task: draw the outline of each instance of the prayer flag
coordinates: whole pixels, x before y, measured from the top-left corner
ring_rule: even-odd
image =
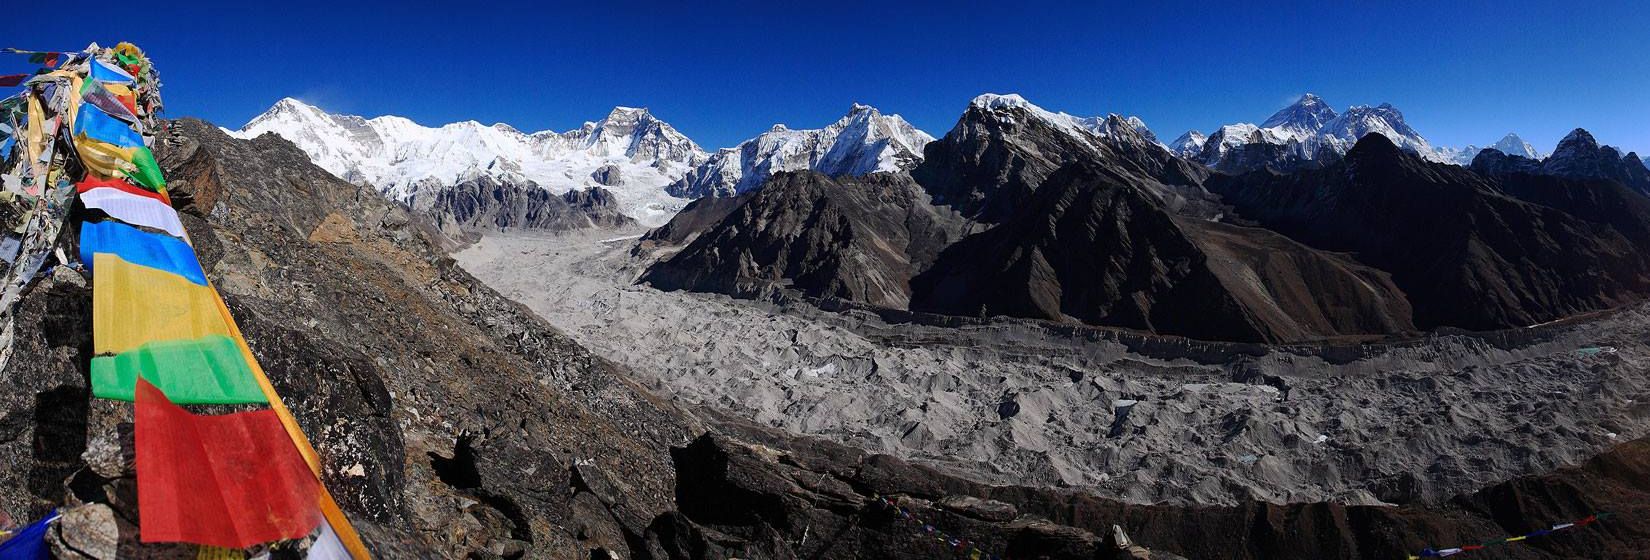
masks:
[[[93,57],[89,65],[89,75],[91,79],[106,82],[124,84],[132,84],[136,81],[127,71],[115,65]]]
[[[124,175],[139,185],[157,192],[165,192],[165,181],[151,150],[145,147],[138,147],[131,158],[132,168],[125,171]]]
[[[221,415],[196,415],[169,401],[160,389],[140,379],[136,387],[135,442],[141,542],[185,542],[231,548],[245,548],[254,544],[305,537],[320,523],[319,482],[299,455],[272,409]]]
[[[90,209],[101,210],[106,214],[127,224],[147,227],[164,231],[177,239],[187,237],[177,213],[170,205],[148,196],[141,196],[118,189],[100,188],[82,192],[80,198],[84,206]]]
[[[58,513],[54,510],[41,519],[13,533],[11,537],[0,544],[0,560],[46,560],[50,558],[45,540],[45,535],[50,523],[58,517]]]
[[[175,274],[127,262],[115,254],[99,253],[93,255],[96,271],[93,280],[93,317],[94,355],[122,353],[156,341],[200,339],[209,335],[232,336],[224,314],[220,312],[216,293],[209,287],[191,282]]]
[[[145,147],[142,135],[127,122],[114,117],[92,103],[81,103],[74,122],[74,133],[125,148],[141,148]]]
[[[119,256],[124,262],[171,273],[179,276],[203,287],[207,285],[204,273],[192,248],[182,240],[166,234],[146,232],[129,225],[110,220],[82,222],[80,234],[80,254],[83,263],[93,263],[89,268],[95,277],[100,271],[95,255],[105,253]]]
[[[199,339],[149,342],[137,348],[111,356],[96,356],[91,361],[90,375],[94,395],[101,398],[126,401],[134,400],[136,380],[141,378],[162,390],[173,402],[183,404],[235,404],[268,402],[235,340],[227,336],[209,335]]]
[[[126,193],[149,198],[165,203],[170,206],[170,199],[163,193],[159,193],[145,189],[122,178],[95,178],[89,177],[76,184],[77,192],[83,195],[95,189],[104,188],[116,189]]]

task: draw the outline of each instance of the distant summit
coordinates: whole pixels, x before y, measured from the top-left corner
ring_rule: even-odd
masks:
[[[665,188],[669,194],[680,197],[729,196],[754,189],[773,174],[786,171],[814,170],[829,175],[863,175],[876,172],[908,170],[921,162],[923,146],[935,139],[896,115],[885,115],[872,106],[855,103],[844,117],[821,129],[794,130],[778,123],[768,131],[731,148],[721,150]]]
[[[417,206],[461,183],[480,178],[505,185],[562,192],[599,187],[612,190],[623,213],[647,223],[661,223],[685,202],[666,196],[661,187],[677,179],[709,157],[696,143],[643,108],[616,107],[601,119],[566,132],[543,131],[527,134],[505,124],[485,125],[472,120],[428,128],[398,116],[364,117],[331,114],[292,98],[285,98],[232,134],[245,139],[272,132],[294,143],[321,167],[348,181],[369,185],[399,201]]]
[[[1259,124],[1241,123],[1223,125],[1206,137],[1195,131],[1186,133],[1170,147],[1179,154],[1217,170],[1236,173],[1266,168],[1289,170],[1320,167],[1337,160],[1364,136],[1373,133],[1386,137],[1400,148],[1433,161],[1444,161],[1450,156],[1437,150],[1418,132],[1407,124],[1401,112],[1390,104],[1351,107],[1340,114],[1318,95],[1308,93]]]

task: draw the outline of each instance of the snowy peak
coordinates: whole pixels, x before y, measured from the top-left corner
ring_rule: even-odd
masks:
[[[1317,132],[1338,116],[1337,112],[1319,97],[1311,93],[1306,93],[1296,102],[1275,113],[1260,125],[1260,127],[1287,133],[1290,137],[1305,138]]]
[[[705,158],[704,152],[698,145],[666,123],[656,118],[645,108],[620,107],[615,108],[599,122],[589,123],[577,133],[569,133],[570,138],[582,141],[585,148],[593,153],[608,157],[624,157],[640,164],[659,160],[697,164]]]
[[[1203,148],[1207,141],[1207,136],[1196,130],[1190,130],[1178,137],[1168,145],[1170,151],[1183,158],[1191,158],[1197,155]]]
[[[1542,159],[1543,155],[1538,152],[1534,146],[1514,133],[1509,132],[1506,136],[1488,147],[1509,155],[1515,155],[1532,159]]]
[[[1481,147],[1470,144],[1458,150],[1447,148],[1439,148],[1440,152],[1449,156],[1450,161],[1463,166],[1471,166],[1481,151],[1492,149],[1509,156],[1516,156],[1533,160],[1540,160],[1545,157],[1531,144],[1525,141],[1515,133],[1509,133],[1496,142],[1486,147]]]
[[[877,172],[907,171],[921,162],[923,146],[934,140],[932,136],[916,128],[898,115],[886,115],[870,105],[854,103],[843,117],[821,129],[792,129],[778,123],[769,130],[732,148],[718,151],[666,189],[670,194],[681,197],[729,196],[755,189],[772,174],[784,171],[813,170],[830,175],[862,175]]]
[[[1601,149],[1600,145],[1591,133],[1581,128],[1576,128],[1562,139],[1554,150],[1554,157],[1562,155],[1567,156],[1595,152]]]
[[[1344,156],[1362,137],[1372,133],[1384,136],[1400,149],[1414,153],[1432,161],[1449,161],[1458,157],[1454,150],[1438,150],[1408,124],[1399,110],[1387,103],[1376,106],[1354,106],[1338,113],[1321,97],[1308,93],[1289,106],[1275,113],[1260,125],[1241,123],[1222,126],[1201,142],[1189,136],[1185,143],[1177,143],[1176,152],[1213,168],[1230,172],[1244,172],[1267,167],[1286,171],[1306,167],[1317,167]]]
[[[1429,143],[1416,131],[1408,125],[1400,111],[1387,102],[1375,107],[1354,106],[1324,124],[1318,132],[1319,136],[1337,139],[1348,148],[1367,134],[1378,133],[1390,140],[1398,147],[1436,161],[1438,157]]]
[[[471,120],[429,128],[399,116],[364,117],[332,114],[292,98],[284,98],[233,134],[244,139],[272,132],[286,138],[308,154],[314,163],[348,181],[371,185],[395,199],[418,206],[416,198],[438,196],[445,189],[483,177],[518,186],[535,186],[559,192],[602,186],[613,190],[623,212],[645,223],[661,223],[685,202],[667,196],[662,189],[708,157],[698,145],[644,108],[616,107],[600,120],[566,132],[543,131],[526,134],[506,124],[485,125]]]

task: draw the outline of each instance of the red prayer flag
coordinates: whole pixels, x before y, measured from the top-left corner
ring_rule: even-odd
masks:
[[[229,548],[243,548],[260,543],[305,537],[317,527],[322,518],[319,508],[319,482],[291,442],[274,410],[263,410],[222,415],[195,415],[169,401],[162,391],[141,378],[136,384],[135,441],[141,542],[185,542]]]
[[[29,74],[15,74],[13,75],[8,75],[0,76],[0,87],[10,87],[20,85],[23,81],[29,77]]]
[[[88,177],[76,184],[77,193],[83,194],[95,188],[113,188],[129,194],[150,198],[171,205],[169,198],[165,193],[158,193],[133,184],[125,179],[121,178],[102,178]]]

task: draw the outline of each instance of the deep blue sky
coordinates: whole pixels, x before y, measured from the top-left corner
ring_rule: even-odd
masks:
[[[91,41],[133,40],[150,52],[162,73],[169,115],[196,115],[235,128],[283,96],[294,96],[332,111],[368,115],[399,114],[430,125],[460,120],[509,123],[523,130],[568,129],[601,117],[614,105],[645,106],[708,148],[729,146],[780,121],[795,127],[821,127],[860,101],[903,116],[936,136],[945,134],[970,98],[982,92],[1019,92],[1046,108],[1082,115],[1112,112],[1140,115],[1163,139],[1228,122],[1258,122],[1302,92],[1313,91],[1337,106],[1391,102],[1426,136],[1438,145],[1485,144],[1515,130],[1546,152],[1572,127],[1588,128],[1604,143],[1650,152],[1650,11],[1644,2],[1434,2],[1398,7],[1351,6],[1319,1],[1272,9],[1193,4],[1107,3],[1041,4],[1027,1],[893,6],[897,2],[615,3],[588,0],[572,5],[386,2],[369,6],[301,2],[168,5],[164,1],[106,8],[49,2],[19,2],[0,23],[0,43],[24,48],[76,49]]]

